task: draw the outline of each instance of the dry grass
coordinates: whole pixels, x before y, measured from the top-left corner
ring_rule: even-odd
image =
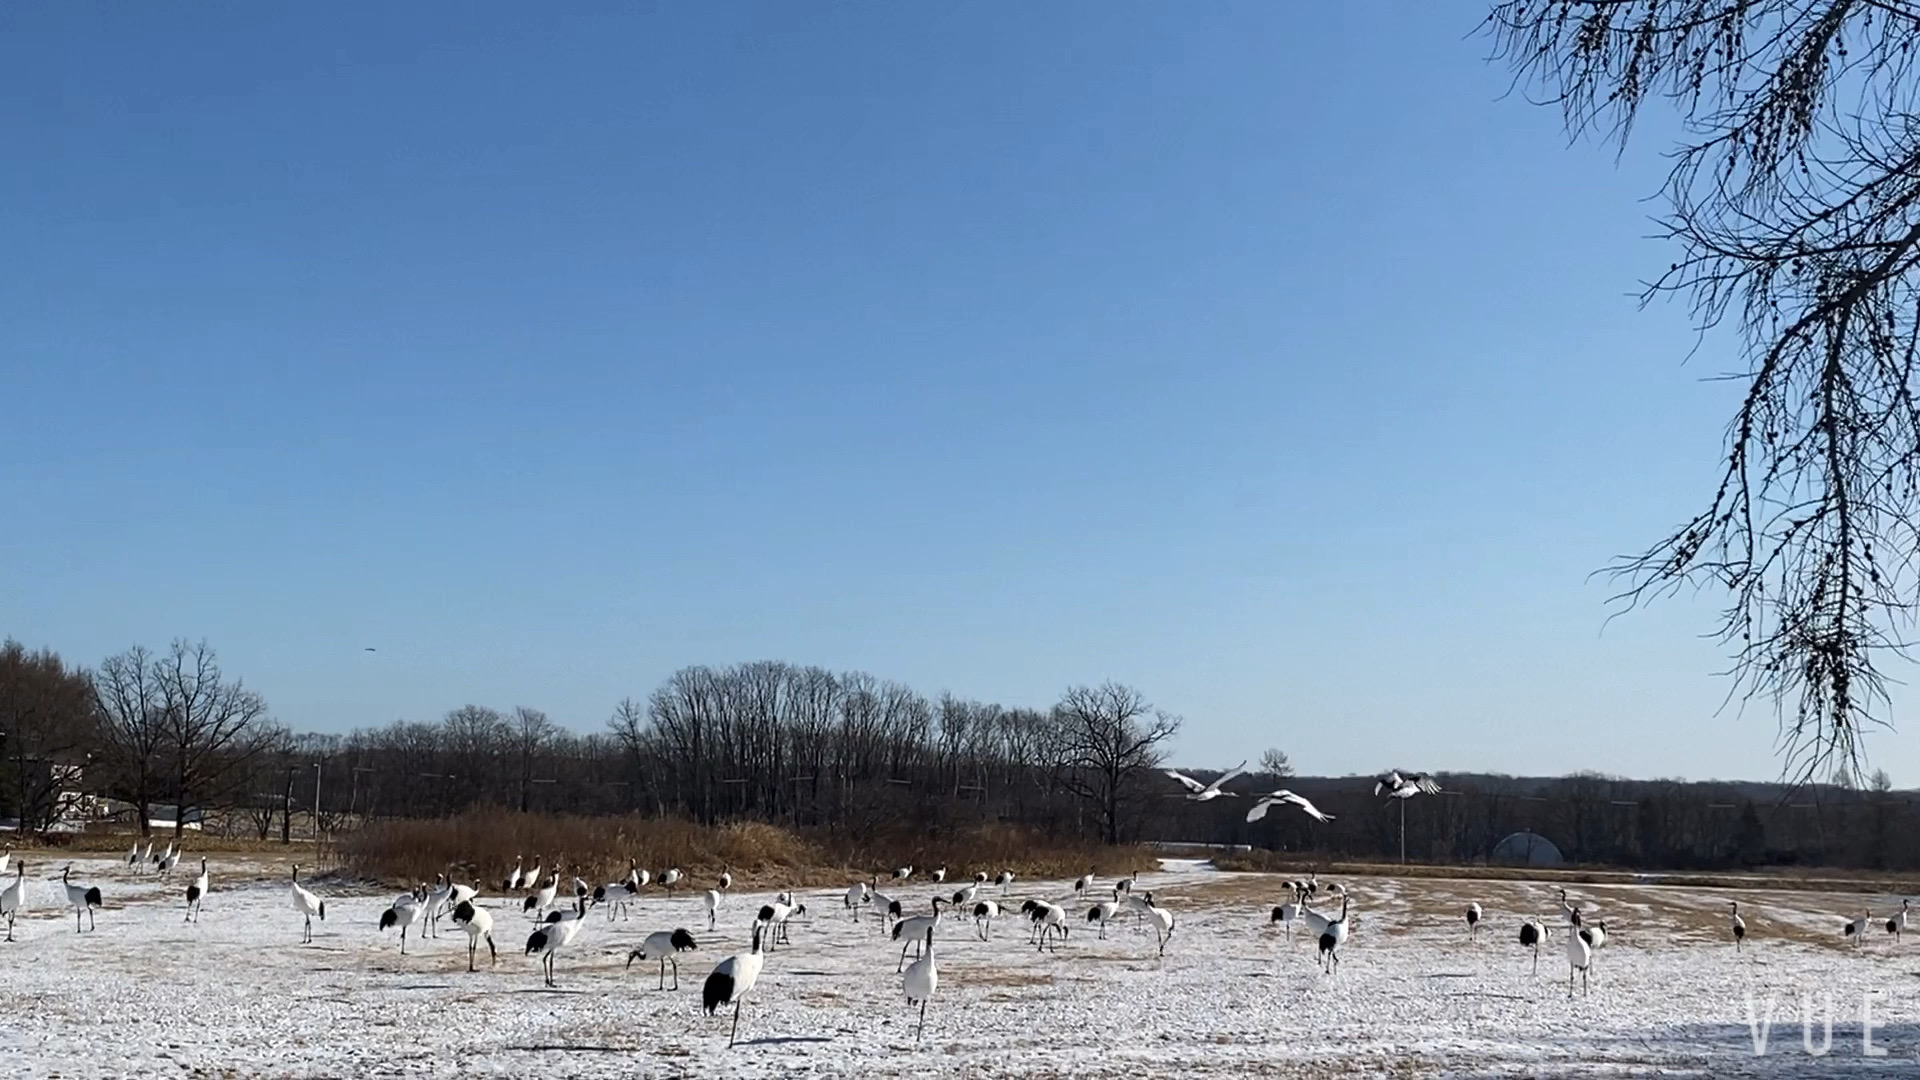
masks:
[[[378,880],[413,881],[449,872],[458,880],[499,881],[524,857],[529,871],[534,863],[596,883],[624,877],[631,858],[653,872],[676,866],[691,877],[709,877],[728,867],[744,885],[772,879],[790,880],[794,874],[822,863],[820,850],[790,832],[759,823],[738,823],[711,829],[674,819],[545,816],[483,809],[448,818],[375,822],[339,842],[340,864],[352,872]]]
[[[447,819],[378,822],[339,840],[339,862],[348,872],[379,881],[410,882],[449,872],[456,880],[492,883],[504,878],[519,857],[596,883],[624,877],[631,859],[655,874],[668,867],[680,868],[691,886],[703,887],[724,868],[732,872],[739,888],[775,888],[838,885],[867,876],[885,879],[894,867],[912,865],[922,871],[945,865],[951,879],[1009,869],[1022,878],[1074,877],[1092,867],[1105,876],[1156,865],[1139,849],[1047,844],[1027,830],[995,824],[931,837],[910,835],[814,836],[754,821],[708,827],[677,819],[562,817],[482,810]]]

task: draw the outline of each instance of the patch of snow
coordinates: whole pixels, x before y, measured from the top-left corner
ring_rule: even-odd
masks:
[[[107,898],[95,932],[76,933],[51,861],[32,864],[33,908],[0,952],[0,1055],[12,1075],[148,1076],[167,1073],[257,1076],[471,1075],[984,1076],[1794,1076],[1903,1075],[1920,1055],[1920,1004],[1911,993],[1920,941],[1897,944],[1879,928],[1860,950],[1842,944],[1836,919],[1870,901],[1884,919],[1890,898],[1623,885],[1571,889],[1610,922],[1611,941],[1594,957],[1591,994],[1571,997],[1558,918],[1535,975],[1515,932],[1524,913],[1558,916],[1555,890],[1544,883],[1346,877],[1357,928],[1333,977],[1320,972],[1314,943],[1297,930],[1290,945],[1266,920],[1280,893],[1275,876],[1218,873],[1203,859],[1170,859],[1140,879],[1178,919],[1165,959],[1156,958],[1153,934],[1123,915],[1100,942],[1067,882],[1016,883],[990,942],[977,940],[971,918],[949,918],[938,933],[939,987],[920,1043],[895,970],[900,950],[871,914],[849,918],[837,889],[800,893],[811,914],[792,925],[792,944],[773,953],[743,1012],[740,1047],[726,1048],[728,1016],[703,1016],[699,990],[714,962],[746,947],[753,915],[772,893],[729,895],[710,935],[700,897],[647,891],[630,921],[608,921],[598,908],[556,965],[558,989],[545,989],[518,898],[487,897],[501,960],[468,974],[464,933],[446,919],[437,938],[409,935],[407,956],[376,921],[392,897],[310,883],[329,903],[307,947],[279,864],[216,855],[202,922],[184,922],[186,874],[164,882],[107,859],[73,859],[75,881],[99,885]],[[624,961],[650,930],[690,928],[701,948],[681,956],[681,990],[656,991],[657,966]],[[1062,902],[1073,930],[1057,954],[1036,951],[1016,907],[1027,896]],[[1816,1062],[1801,1050],[1801,991],[1819,1014],[1834,1002],[1834,1051]],[[1718,921],[1727,895],[1738,896],[1756,934],[1736,954]],[[1753,1055],[1746,1009],[1750,996],[1762,1017],[1773,1001],[1770,1053]],[[1893,1058],[1860,1056],[1861,1000],[1873,1001],[1876,1040]],[[1469,898],[1486,908],[1478,943],[1470,943],[1461,910]],[[915,882],[901,897],[922,905],[941,889]]]

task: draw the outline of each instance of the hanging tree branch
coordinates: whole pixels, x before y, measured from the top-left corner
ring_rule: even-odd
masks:
[[[1704,509],[1658,543],[1609,567],[1627,607],[1686,586],[1717,586],[1729,595],[1717,631],[1731,652],[1734,696],[1776,704],[1785,770],[1797,781],[1860,769],[1862,730],[1887,722],[1886,657],[1906,654],[1905,632],[1920,594],[1915,523],[1920,511],[1920,412],[1912,393],[1916,348],[1920,343],[1920,128],[1913,63],[1920,36],[1920,2],[1896,0],[1511,0],[1495,5],[1487,23],[1497,51],[1529,93],[1561,108],[1571,131],[1625,142],[1649,101],[1672,106],[1682,120],[1682,139],[1664,186],[1663,237],[1678,247],[1678,259],[1645,287],[1643,298],[1684,297],[1702,330],[1725,328],[1740,341],[1746,391],[1728,428],[1720,481]]]

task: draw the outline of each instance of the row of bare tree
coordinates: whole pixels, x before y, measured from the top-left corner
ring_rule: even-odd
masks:
[[[1136,836],[1160,778],[1153,772],[1180,720],[1153,708],[1137,690],[1116,684],[1071,688],[1048,710],[1010,708],[944,695],[935,699],[869,675],[761,661],[722,668],[689,667],[675,673],[645,701],[619,702],[604,733],[577,735],[556,727],[538,710],[463,706],[436,723],[401,722],[340,737],[303,737],[289,754],[317,768],[313,781],[332,795],[323,812],[412,817],[452,814],[478,805],[503,805],[529,811],[683,816],[706,824],[741,817],[829,829],[941,828],[985,821],[1016,821],[1115,842]],[[301,804],[310,788],[289,759],[268,754],[260,763],[263,791],[284,771],[298,779],[298,793],[263,806]]]
[[[162,654],[136,646],[87,672],[9,641],[0,655],[0,814],[37,833],[73,816],[73,796],[95,793],[126,801],[144,830],[155,804],[240,813],[261,837],[290,834],[296,813],[322,827],[379,816],[440,816],[487,804],[543,812],[677,814],[707,823],[741,816],[822,828],[934,828],[1005,819],[1115,842],[1138,835],[1166,744],[1180,719],[1153,708],[1137,690],[1117,684],[1071,688],[1048,710],[1007,708],[946,695],[933,699],[870,675],[770,662],[680,669],[644,701],[621,701],[603,733],[579,735],[560,728],[538,709],[462,706],[434,722],[402,721],[345,735],[293,734],[270,719],[264,699],[222,672],[210,646],[177,640]]]
[[[1572,861],[1652,867],[1701,867],[1795,862],[1894,869],[1920,868],[1920,808],[1880,778],[1867,789],[1622,780],[1589,774],[1551,780],[1459,775],[1443,777],[1445,792],[1400,803],[1375,797],[1369,777],[1285,779],[1335,818],[1324,825],[1285,807],[1249,825],[1244,796],[1278,785],[1291,769],[1283,753],[1268,751],[1258,773],[1228,786],[1240,797],[1195,804],[1157,769],[1178,721],[1123,684],[1069,688],[1050,709],[1009,708],[946,695],[934,698],[868,675],[769,662],[680,669],[643,701],[621,701],[602,732],[578,735],[534,708],[459,707],[435,722],[403,721],[344,734],[293,734],[270,719],[262,698],[223,673],[211,647],[180,641],[159,654],[135,647],[85,671],[10,641],[0,648],[0,815],[35,833],[74,816],[73,795],[107,795],[132,805],[141,823],[159,802],[200,808],[266,836],[295,827],[334,829],[378,817],[439,817],[486,805],[537,813],[639,813],[707,822],[753,819],[862,835],[930,834],[983,822],[1019,822],[1061,838],[1242,844],[1318,858],[1391,859],[1400,853],[1402,809],[1408,855],[1421,861],[1482,861],[1504,836],[1525,830],[1546,836]]]

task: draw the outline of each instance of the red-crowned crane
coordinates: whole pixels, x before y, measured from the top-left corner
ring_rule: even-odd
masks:
[[[752,991],[764,966],[765,954],[761,951],[763,926],[757,922],[753,928],[750,952],[732,955],[722,960],[709,975],[703,987],[703,1009],[711,1017],[721,1006],[730,1004],[735,1008],[728,1046],[733,1047],[736,1042],[742,1002]]]

